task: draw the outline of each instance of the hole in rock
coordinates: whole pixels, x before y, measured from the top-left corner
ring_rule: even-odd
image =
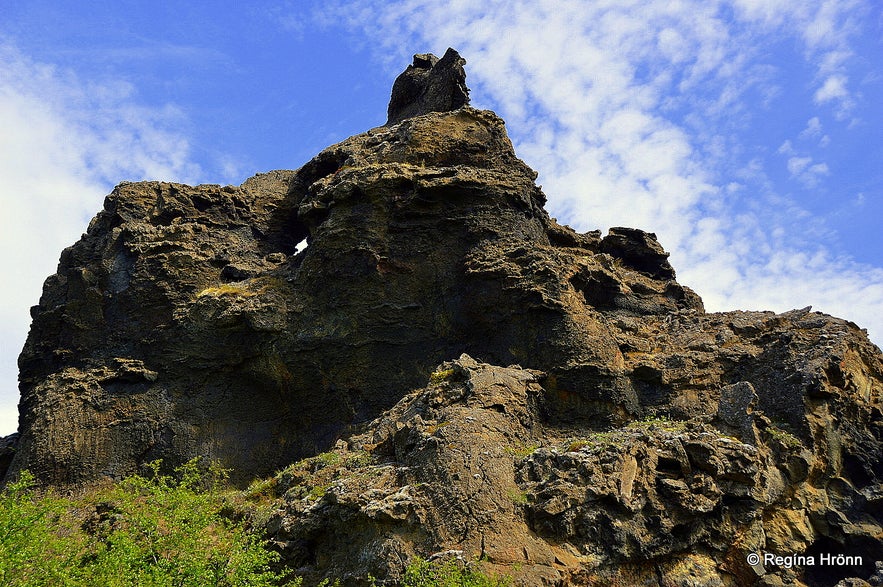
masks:
[[[681,464],[677,459],[660,455],[657,462],[656,473],[663,477],[674,478],[678,478],[683,476]]]

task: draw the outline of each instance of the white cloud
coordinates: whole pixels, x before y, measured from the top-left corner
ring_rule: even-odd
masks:
[[[392,4],[375,0],[328,7],[330,13],[374,39],[393,73],[410,57],[405,50],[442,52],[453,45],[468,59],[469,82],[479,108],[490,103],[505,118],[519,154],[538,171],[553,214],[581,229],[630,224],[655,231],[669,251],[683,283],[696,287],[711,309],[765,306],[780,310],[814,304],[867,325],[876,336],[883,337],[883,318],[876,309],[883,287],[882,270],[830,255],[819,238],[827,229],[792,200],[778,195],[753,145],[744,143],[745,129],[763,122],[764,110],[780,95],[780,72],[765,59],[783,41],[798,44],[816,77],[802,80],[815,89],[803,96],[807,112],[816,104],[832,105],[840,117],[855,103],[849,87],[850,38],[868,5],[865,0],[825,0],[817,4],[790,0],[649,1],[635,2],[492,1],[483,3],[412,0]],[[792,176],[806,186],[814,185],[831,170],[787,141],[779,149]],[[819,117],[811,117],[803,134],[827,144]]]
[[[864,0],[823,0],[816,2],[803,2],[796,0],[732,0],[732,4],[741,18],[761,25],[768,30],[777,30],[786,35],[799,35],[807,60],[817,69],[817,82],[816,99],[818,103],[833,103],[839,118],[846,118],[854,105],[854,98],[847,85],[848,80],[843,74],[847,62],[853,55],[850,45],[851,40],[863,19],[873,15],[872,4]],[[720,5],[725,6],[731,2],[720,1]]]
[[[817,141],[818,146],[824,147],[830,144],[830,136],[824,133],[822,123],[818,117],[814,117],[808,120],[806,128],[799,134],[799,138],[806,141],[813,140]]]
[[[814,97],[815,101],[820,104],[837,100],[843,100],[848,98],[849,94],[846,88],[847,78],[842,75],[832,75],[827,78],[822,86],[815,92]]]
[[[777,153],[788,156],[786,166],[791,178],[798,180],[807,188],[815,188],[823,176],[829,175],[830,171],[826,163],[813,163],[813,158],[809,156],[799,156],[790,140],[786,140],[778,149]],[[801,132],[801,138],[820,132],[820,126],[817,126],[818,118],[810,119],[807,129]],[[820,143],[825,145],[827,137],[823,137]]]
[[[77,79],[72,73],[32,60],[10,45],[0,45],[0,181],[0,199],[5,209],[0,221],[0,253],[5,263],[5,276],[0,291],[0,436],[16,428],[17,378],[16,358],[24,342],[30,321],[28,308],[38,302],[43,280],[55,271],[61,249],[74,243],[102,204],[103,196],[120,180],[159,179],[190,181],[200,170],[189,162],[188,141],[174,129],[184,118],[173,106],[153,109],[138,105],[132,86],[112,81],[94,82]]]
[[[808,120],[806,128],[800,133],[800,138],[809,138],[816,137],[822,134],[822,126],[820,121],[818,117],[814,117]]]
[[[827,163],[819,163],[810,166],[807,170],[807,172],[809,175],[817,180],[820,177],[824,175],[829,175],[829,169]],[[815,185],[815,182],[812,184]]]
[[[812,157],[790,157],[787,162],[787,167],[789,172],[792,176],[796,176],[802,173],[812,161]]]
[[[812,164],[813,160],[812,157],[790,157],[787,161],[787,168],[792,178],[799,180],[805,187],[810,188],[816,187],[821,177],[829,175],[829,169],[826,163],[820,163]]]

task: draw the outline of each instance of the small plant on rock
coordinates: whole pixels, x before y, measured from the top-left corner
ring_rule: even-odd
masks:
[[[446,369],[433,372],[430,376],[430,384],[438,384],[442,382],[446,381],[452,378],[455,373],[455,369],[451,368],[452,369]]]

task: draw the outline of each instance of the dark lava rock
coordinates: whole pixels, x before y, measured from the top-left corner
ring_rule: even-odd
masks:
[[[13,434],[0,438],[0,480],[4,477],[11,464],[18,442],[19,436],[18,432]]]
[[[679,282],[654,234],[626,227],[580,234],[548,217],[535,172],[517,158],[499,116],[467,106],[461,58],[451,50],[440,60],[421,55],[396,82],[388,124],[330,146],[298,170],[257,175],[239,186],[124,183],[115,188],[81,240],[62,253],[57,273],[47,279],[20,362],[20,431],[6,478],[27,467],[42,483],[60,485],[127,475],[159,457],[169,468],[197,456],[221,462],[241,485],[279,470],[277,512],[266,528],[290,567],[310,578],[341,577],[346,585],[367,585],[367,574],[395,583],[410,556],[481,558],[498,570],[516,574],[520,585],[820,585],[874,574],[874,561],[883,560],[883,356],[855,324],[810,311],[705,313],[700,297]],[[833,568],[750,566],[747,553],[862,555],[861,565]]]
[[[469,90],[465,83],[466,74],[463,66],[466,62],[454,49],[449,48],[441,59],[432,54],[416,54],[413,63],[395,80],[389,105],[387,125],[395,124],[408,118],[434,112],[443,112],[452,111],[469,104]]]
[[[602,252],[609,253],[622,259],[625,264],[634,269],[644,272],[653,277],[665,279],[675,279],[675,272],[667,260],[669,255],[658,242],[654,233],[648,233],[638,229],[618,227],[610,229],[609,234],[601,240],[600,247]]]

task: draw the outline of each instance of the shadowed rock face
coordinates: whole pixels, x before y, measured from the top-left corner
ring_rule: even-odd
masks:
[[[415,54],[413,63],[395,80],[389,105],[387,125],[395,124],[407,118],[434,112],[443,112],[452,111],[469,104],[469,91],[465,83],[466,74],[463,65],[467,62],[453,49],[449,48],[441,59],[431,54]]]
[[[312,578],[343,577],[348,585],[364,585],[367,573],[394,581],[409,556],[460,550],[467,559],[482,555],[501,570],[519,573],[523,585],[646,584],[747,585],[786,579],[824,585],[831,577],[871,576],[874,562],[827,574],[831,569],[761,570],[745,565],[748,551],[859,553],[880,561],[883,361],[879,350],[851,323],[808,311],[704,313],[700,297],[679,282],[654,234],[625,227],[579,234],[548,217],[534,171],[516,157],[501,118],[465,105],[465,85],[456,100],[435,99],[463,83],[462,60],[452,49],[441,60],[421,55],[395,83],[388,124],[331,146],[298,170],[257,175],[238,187],[140,182],[117,185],[81,240],[62,253],[57,274],[47,279],[20,362],[20,438],[0,445],[0,466],[11,459],[10,476],[26,467],[45,483],[62,484],[125,475],[160,457],[170,467],[198,455],[221,462],[241,484],[331,448],[345,466],[324,470],[326,460],[303,461],[277,478],[280,514],[266,527],[290,566]],[[326,492],[304,491],[319,476]]]

